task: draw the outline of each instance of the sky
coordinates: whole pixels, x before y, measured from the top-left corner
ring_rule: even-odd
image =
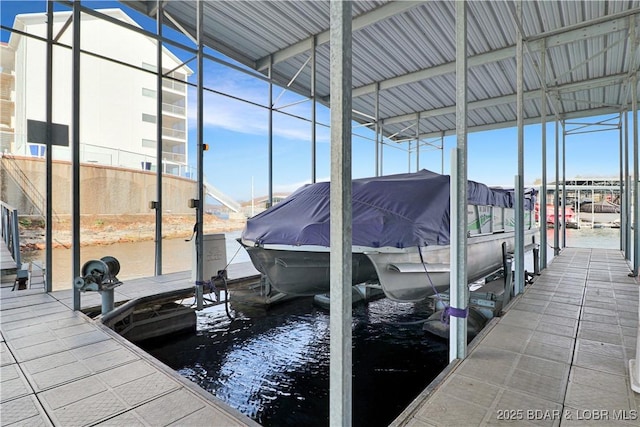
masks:
[[[232,98],[207,92],[204,98],[204,141],[211,147],[204,155],[204,171],[206,180],[240,202],[268,194],[268,110]],[[311,124],[306,121],[274,113],[273,164],[274,193],[287,193],[311,181]],[[468,133],[468,178],[490,185],[512,186],[517,172],[517,128]],[[619,177],[619,132],[609,131],[566,136],[566,177]],[[204,61],[204,86],[261,105],[268,105],[268,83],[212,61]],[[372,130],[354,125],[352,174],[355,178],[375,175],[375,148]],[[541,125],[531,125],[524,128],[525,185],[533,184],[542,177],[541,156]],[[403,173],[417,169],[415,152],[409,159],[406,144],[385,145],[383,151],[383,174]],[[444,158],[444,173],[450,172],[450,153],[457,143],[454,135],[444,139],[444,150],[422,147],[419,167],[441,172]],[[0,0],[1,25],[11,27],[16,14],[46,11],[46,2],[42,0]],[[317,180],[327,180],[330,175],[330,147],[328,126],[317,125]],[[124,6],[118,2],[84,0],[83,4],[95,8],[120,7],[143,27],[155,32],[155,21]],[[192,88],[188,94],[189,110],[189,163],[195,170],[196,112],[196,93]],[[555,179],[555,125],[551,122],[547,127],[547,178],[550,183]],[[275,106],[286,105],[304,98],[288,91],[281,95],[282,88],[274,87],[274,99],[280,98]],[[311,104],[307,101],[285,109],[288,113],[311,118]],[[329,121],[329,109],[318,106],[318,122],[327,125]],[[166,30],[165,35],[191,46],[189,39],[172,30]],[[592,123],[612,117],[611,123],[617,123],[617,117],[608,116],[581,120]],[[184,60],[192,57],[167,45],[174,54]],[[2,29],[1,41],[6,42],[11,34]],[[187,64],[193,71],[198,68],[193,61]],[[63,6],[56,4],[56,10],[70,10]],[[219,54],[209,51],[215,56],[233,62]],[[196,83],[196,72],[189,80]],[[579,125],[568,125],[568,130]],[[440,141],[429,140],[439,145]]]

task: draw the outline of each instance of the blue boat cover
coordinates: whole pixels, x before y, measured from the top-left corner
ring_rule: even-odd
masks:
[[[450,186],[450,177],[425,170],[418,172],[352,180],[352,198],[353,202],[352,219],[352,244],[357,246],[374,247],[405,247],[449,244]],[[242,238],[258,245],[271,244],[329,246],[330,226],[330,182],[322,182],[303,186],[281,202],[248,220]],[[514,207],[514,190],[493,188],[473,181],[468,181],[468,203],[474,205],[488,205],[510,208]],[[526,189],[525,194],[525,210],[532,210],[535,203],[535,189]]]

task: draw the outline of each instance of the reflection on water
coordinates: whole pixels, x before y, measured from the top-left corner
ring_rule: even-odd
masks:
[[[105,256],[113,256],[119,260],[121,267],[118,278],[122,280],[153,276],[155,272],[155,241],[141,241],[95,246],[86,246],[81,248],[81,266],[87,261],[94,259],[99,259]],[[170,273],[190,270],[192,266],[192,256],[194,241],[188,242],[182,239],[163,240],[163,273]],[[53,290],[71,289],[73,284],[72,275],[72,249],[56,248],[53,252],[53,265],[52,274]],[[233,263],[250,261],[246,251],[242,250],[239,244],[235,239],[240,236],[241,231],[226,232],[226,249],[228,262],[236,253]],[[39,259],[44,265],[45,251],[33,251],[22,254],[23,263]]]
[[[310,298],[303,298],[266,310],[237,311],[239,319],[232,322],[228,320],[222,307],[208,309],[198,314],[198,333],[173,340],[145,343],[145,349],[183,375],[265,426],[327,425],[329,413],[329,313],[315,308]],[[380,426],[389,424],[431,381],[447,365],[448,353],[446,342],[430,338],[422,332],[422,325],[414,322],[427,317],[426,304],[400,304],[383,299],[353,309],[353,411],[354,425]]]

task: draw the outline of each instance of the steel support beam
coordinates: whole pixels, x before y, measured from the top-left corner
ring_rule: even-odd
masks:
[[[196,3],[197,11],[197,113],[197,147],[196,152],[197,156],[198,200],[198,205],[196,209],[196,282],[195,286],[196,306],[197,310],[202,310],[203,306],[204,256],[203,228],[204,196],[204,167],[203,163],[204,133],[204,60],[203,53],[204,15],[203,8],[205,2],[201,0]]]
[[[556,118],[555,123],[555,176],[554,199],[554,256],[556,256],[560,253],[559,232],[559,178],[560,180],[559,171],[559,132],[560,122],[558,118]]]
[[[625,186],[626,191],[624,195],[625,199],[624,205],[626,221],[626,226],[623,230],[621,227],[621,232],[624,232],[626,236],[626,242],[624,254],[626,260],[631,261],[631,226],[632,222],[631,213],[631,194],[632,190],[630,177],[629,162],[629,120],[628,111],[625,110],[624,134],[625,144],[624,162]]]
[[[516,102],[517,120],[517,139],[518,143],[517,158],[518,171],[516,180],[517,186],[516,190],[515,217],[515,270],[516,274],[514,282],[514,295],[521,294],[524,290],[524,203],[523,198],[524,190],[523,186],[524,178],[524,63],[524,34],[521,33],[520,26],[517,24],[516,67],[516,78],[517,98]],[[516,1],[516,19],[522,23],[522,0]]]
[[[619,192],[620,196],[619,200],[620,210],[620,249],[623,253],[625,249],[625,232],[624,232],[626,225],[625,211],[624,194],[626,190],[624,186],[624,166],[623,162],[624,158],[624,150],[623,125],[625,117],[625,113],[623,110],[620,114],[619,133]]]
[[[425,2],[423,1],[403,1],[401,2],[391,2],[361,15],[354,19],[351,25],[354,32],[405,11]],[[271,66],[303,53],[307,51],[310,43],[309,39],[315,36],[318,46],[330,41],[330,30],[327,30],[291,45],[272,54],[272,57],[266,56],[256,61],[256,70],[263,70]]]
[[[562,123],[562,200],[561,204],[562,208],[562,248],[566,248],[566,187],[566,120],[563,120]]]
[[[312,103],[311,108],[311,167],[312,171],[311,182],[316,184],[317,178],[317,131],[316,127],[317,117],[316,83],[317,74],[316,39],[314,36],[313,41],[313,45],[311,51],[311,70],[310,95]]]
[[[542,181],[541,190],[538,199],[539,210],[540,242],[540,270],[547,268],[547,229],[546,225],[547,211],[546,195],[547,193],[547,122],[546,118],[547,114],[546,72],[546,48],[544,45],[541,51],[540,66],[543,81],[542,82],[540,94],[541,110],[541,157]]]
[[[633,130],[633,182],[631,190],[633,197],[633,223],[634,227],[633,236],[633,277],[639,276],[640,264],[640,208],[639,181],[640,177],[639,150],[639,140],[637,95],[638,87],[637,74],[634,74],[631,79],[632,89],[632,108]]]
[[[157,66],[156,85],[156,166],[156,193],[155,216],[155,276],[162,275],[162,208],[163,204],[162,177],[163,169],[162,165],[163,145],[163,109],[162,105],[163,99],[163,63],[162,59],[163,49],[162,39],[163,31],[163,0],[156,0],[156,26],[158,38],[156,41],[156,53],[157,57],[156,62]]]
[[[352,107],[351,87],[352,73],[351,2],[332,0],[330,4],[330,53],[331,135],[330,245],[330,403],[329,426],[350,426],[352,422],[352,294],[351,288],[352,272],[352,131],[351,127]]]
[[[416,171],[417,173],[420,169],[420,121],[419,116],[416,121]]]
[[[52,156],[53,146],[51,143],[52,139],[53,107],[53,36],[54,2],[50,0],[47,3],[47,40],[46,63],[46,140],[46,186],[45,241],[45,277],[46,291],[50,293],[53,289],[52,276],[53,268],[53,240],[52,236],[53,226],[53,188],[52,165]]]
[[[268,205],[270,208],[273,204],[273,82],[272,78],[273,66],[271,63],[268,68],[269,83],[268,88],[268,100],[269,104],[268,117]]]
[[[81,96],[80,88],[81,68],[81,59],[80,55],[81,41],[81,4],[80,0],[76,0],[73,4],[73,36],[72,59],[72,145],[71,149],[72,185],[72,278],[80,277],[80,253],[81,249],[80,244],[80,220],[81,208],[80,200],[81,196],[80,189],[80,118]],[[73,306],[76,311],[81,309],[81,297],[80,292],[74,285],[73,290]]]
[[[467,3],[463,1],[455,1],[455,8],[456,76],[456,123],[457,147],[452,152],[450,183],[451,181],[450,202],[451,221],[450,230],[450,303],[452,308],[459,310],[466,310],[469,299],[467,281],[467,184],[467,43]],[[465,359],[467,350],[467,317],[451,316],[450,321],[450,345],[449,360]]]
[[[375,94],[375,104],[374,108],[375,112],[375,176],[379,176],[379,138],[381,131],[379,114],[380,116],[379,105],[379,89],[376,89]]]

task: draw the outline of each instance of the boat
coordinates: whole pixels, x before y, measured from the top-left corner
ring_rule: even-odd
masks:
[[[450,268],[449,227],[450,177],[425,170],[416,172],[352,180],[352,285],[363,283],[378,283],[388,298],[401,302],[419,301],[435,293],[448,289]],[[281,292],[296,295],[312,295],[328,293],[330,285],[330,266],[329,217],[330,183],[324,182],[304,186],[276,205],[249,219],[239,241],[244,246],[257,270],[267,277],[273,287]],[[514,250],[514,189],[491,188],[471,180],[468,183],[468,206],[467,272],[469,282],[477,280],[501,268],[503,261],[503,242],[509,252]],[[525,246],[530,247],[535,244],[536,227],[533,216],[536,189],[525,189]]]

